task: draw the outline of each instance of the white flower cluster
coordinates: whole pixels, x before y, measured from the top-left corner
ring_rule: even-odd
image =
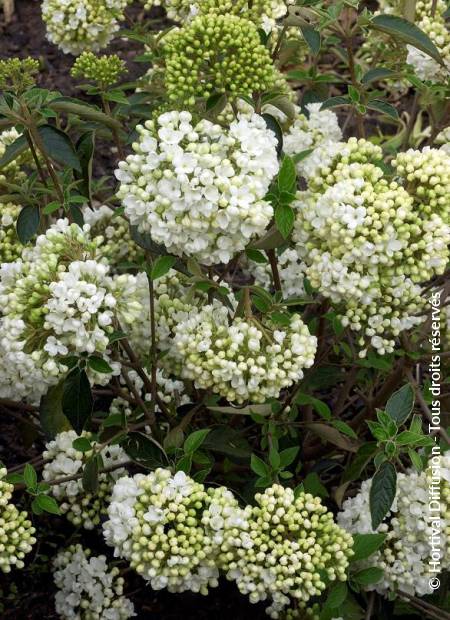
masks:
[[[124,579],[120,576],[118,567],[109,568],[105,555],[92,556],[91,551],[78,544],[59,552],[54,561],[54,581],[58,591],[55,597],[55,604],[56,612],[62,620],[125,620],[135,616],[133,603],[123,595]]]
[[[116,271],[119,265],[134,263],[144,254],[131,237],[129,225],[123,218],[114,214],[114,210],[106,205],[101,205],[92,209],[86,206],[83,210],[84,222],[89,225],[91,238],[95,238],[98,245],[99,255],[107,260],[112,271]]]
[[[352,552],[352,536],[336,525],[332,515],[319,499],[309,494],[301,493],[295,497],[293,490],[274,484],[263,493],[255,496],[256,505],[245,507],[241,516],[241,524],[230,531],[222,546],[225,563],[228,569],[227,578],[235,581],[241,593],[249,596],[250,603],[269,600],[270,605],[266,611],[273,618],[279,618],[281,612],[296,600],[301,604],[322,592],[331,580],[346,580],[346,572]]]
[[[47,37],[49,41],[57,45],[65,53],[76,55],[80,54],[84,51],[98,51],[107,46],[120,27],[120,23],[124,18],[124,10],[130,0],[42,0],[42,16],[47,29]]]
[[[429,479],[426,471],[419,473],[412,471],[398,474],[396,495],[390,511],[376,531],[387,535],[382,547],[367,559],[358,564],[359,567],[376,566],[384,569],[383,578],[378,582],[366,588],[387,595],[389,591],[402,590],[410,594],[421,596],[433,593],[428,583],[431,576],[429,563],[431,549],[430,540],[433,524],[429,507]],[[367,480],[362,483],[360,491],[355,497],[347,499],[343,504],[343,508],[338,517],[338,523],[349,532],[363,534],[372,533],[369,499],[371,480]],[[450,456],[443,455],[441,459],[442,482],[443,486],[441,494],[441,530],[444,534],[443,548],[447,548],[450,541]],[[450,568],[450,560],[443,558],[442,570]]]
[[[97,259],[97,245],[89,237],[89,226],[80,229],[76,224],[69,225],[67,220],[60,220],[38,238],[34,247],[23,252],[22,259],[0,265],[0,341],[3,351],[0,361],[0,397],[19,399],[24,398],[34,403],[69,370],[62,359],[68,355],[97,353],[107,359],[115,374],[120,373],[120,365],[108,358],[109,335],[114,331],[114,321],[117,316],[124,327],[133,323],[141,314],[142,307],[138,299],[137,279],[131,275],[110,276],[108,264]],[[95,373],[92,378],[98,383],[107,383],[112,375]]]
[[[320,153],[333,149],[333,145],[342,140],[342,132],[340,128],[337,115],[330,110],[321,110],[321,103],[311,103],[306,105],[307,115],[299,113],[299,108],[296,108],[298,114],[293,123],[284,137],[283,142],[283,149],[286,155],[293,156],[311,149],[316,149],[321,146]],[[299,175],[307,177],[312,176],[313,171],[320,160],[315,157],[315,153],[311,153],[310,156],[298,162],[296,166]]]
[[[363,140],[350,139],[347,144],[335,143],[334,156],[324,157],[309,181],[309,189],[298,193],[296,222],[293,236],[299,256],[307,263],[306,275],[313,286],[337,304],[342,323],[360,334],[361,356],[365,354],[364,347],[368,344],[382,354],[393,350],[396,336],[402,331],[413,327],[424,320],[420,283],[444,271],[449,255],[448,245],[450,237],[449,219],[450,159],[443,150],[425,149],[421,152],[412,150],[400,154],[392,163],[397,173],[397,181],[388,181],[377,164],[381,157],[381,149]]]
[[[303,259],[300,257],[296,248],[287,248],[277,256],[278,269],[284,298],[301,296],[305,295],[304,281],[304,277],[307,266]],[[264,264],[247,261],[246,270],[250,275],[254,277],[255,284],[269,290],[273,283],[271,267],[268,263]]]
[[[227,489],[219,488],[208,490],[181,471],[172,476],[170,470],[158,469],[146,475],[138,474],[133,477],[122,477],[116,482],[108,510],[109,520],[103,525],[106,542],[114,548],[115,555],[129,560],[132,567],[148,581],[155,590],[166,588],[171,592],[181,592],[189,590],[207,595],[208,587],[217,587],[219,573],[217,562],[219,547],[224,538],[224,529],[234,526],[234,515],[239,513],[236,499]]]
[[[275,135],[267,128],[263,118],[255,114],[250,117],[241,116],[226,129],[203,119],[195,124],[190,113],[173,111],[160,115],[156,122],[147,121],[144,127],[138,125],[139,140],[132,145],[135,152],[119,165],[116,175],[121,184],[118,194],[132,225],[137,225],[141,232],[148,232],[155,242],[164,244],[170,252],[179,255],[193,256],[205,264],[226,263],[238,252],[244,249],[252,237],[262,234],[273,216],[273,208],[264,198],[271,181],[278,171]]]
[[[420,29],[427,34],[438,50],[444,62],[444,66],[420,50],[413,46],[407,46],[408,50],[407,62],[413,66],[418,77],[423,80],[446,83],[448,81],[450,73],[450,35],[444,14],[447,8],[447,3],[443,0],[418,0],[415,4],[416,15],[415,22]],[[433,8],[435,12],[433,17]]]
[[[67,515],[68,520],[76,525],[81,525],[86,529],[92,529],[99,524],[101,516],[106,512],[106,505],[109,499],[114,481],[124,473],[124,469],[118,466],[129,459],[123,449],[117,445],[110,445],[100,450],[104,468],[117,467],[113,471],[100,473],[98,479],[99,486],[95,494],[86,492],[83,488],[81,476],[88,458],[92,455],[92,451],[82,452],[73,447],[73,442],[80,437],[92,439],[92,435],[85,431],[79,437],[74,430],[60,432],[55,439],[46,444],[46,449],[43,453],[43,458],[47,460],[43,469],[43,479],[48,482],[67,477],[81,475],[77,479],[52,485],[51,490],[55,498],[61,503],[60,508],[61,512]],[[91,441],[94,449],[97,442]]]
[[[36,541],[34,536],[35,530],[25,511],[20,512],[13,503],[11,503],[12,494],[14,487],[3,479],[7,474],[6,468],[0,466],[0,570],[4,573],[8,573],[14,568],[20,569],[24,567],[24,558],[31,550]]]
[[[439,133],[435,140],[435,144],[441,147],[440,148],[440,149],[445,151],[449,156],[450,154],[450,126],[448,126]]]
[[[303,369],[311,367],[314,361],[317,343],[316,337],[311,335],[299,315],[292,315],[288,326],[278,327],[269,321],[263,324],[252,319],[235,318],[230,325],[228,309],[224,306],[207,305],[191,313],[187,319],[175,326],[174,347],[181,360],[181,377],[194,380],[196,387],[203,389],[210,389],[232,402],[241,403],[248,401],[259,403],[271,397],[277,397],[282,389],[288,387],[303,378]]]
[[[18,238],[15,226],[20,210],[18,205],[10,203],[0,205],[0,264],[14,261],[21,256],[23,248]]]

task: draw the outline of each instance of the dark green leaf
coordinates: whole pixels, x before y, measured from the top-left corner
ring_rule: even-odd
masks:
[[[275,221],[277,228],[281,234],[284,238],[284,239],[288,238],[293,228],[294,224],[295,217],[293,209],[289,206],[284,204],[280,204],[276,207],[275,214]]]
[[[76,450],[82,452],[86,452],[92,449],[91,443],[87,437],[79,437],[72,442],[72,447]]]
[[[304,491],[307,493],[324,498],[329,496],[328,491],[322,483],[317,473],[316,472],[312,472],[307,475],[303,482]]]
[[[28,143],[25,136],[21,134],[13,143],[6,146],[5,150],[2,157],[0,159],[0,169],[4,168],[29,148]]]
[[[64,386],[64,380],[56,385],[51,387],[46,394],[41,400],[39,409],[40,413],[40,420],[41,426],[47,438],[52,439],[59,433],[65,431],[70,430],[71,427],[69,421],[64,414],[62,408],[62,397]]]
[[[344,472],[342,480],[343,483],[355,480],[360,476],[366,466],[372,458],[377,450],[377,446],[376,442],[369,442],[362,445],[358,450],[353,460]]]
[[[277,140],[277,150],[278,156],[282,152],[283,144],[283,133],[281,128],[277,120],[272,115],[268,114],[262,114],[268,128],[274,133]]]
[[[57,503],[54,498],[47,495],[40,494],[34,499],[41,510],[49,513],[57,515],[61,514],[60,509]]]
[[[219,426],[213,428],[206,438],[203,443],[203,448],[232,458],[245,459],[249,459],[251,452],[251,447],[245,438],[238,432],[228,426]]]
[[[200,429],[202,430],[195,431],[188,436],[184,442],[183,448],[185,453],[193,453],[198,450],[205,440],[207,436],[211,429]]]
[[[319,53],[321,45],[321,33],[309,26],[305,25],[306,26],[301,26],[301,31],[304,38],[310,50],[313,55],[317,55]]]
[[[23,477],[25,483],[27,487],[32,489],[36,486],[37,482],[37,474],[34,468],[31,464],[27,463],[24,468]]]
[[[398,16],[387,14],[384,14],[373,17],[370,23],[371,27],[377,30],[392,36],[396,39],[400,39],[405,43],[413,46],[435,59],[438,63],[442,65],[443,61],[436,46],[424,32],[413,23]]]
[[[410,415],[414,406],[414,390],[410,384],[406,384],[391,395],[386,405],[386,411],[391,418],[395,421],[398,426],[404,423]]]
[[[270,474],[270,470],[268,466],[264,461],[254,454],[251,454],[251,470],[261,477],[266,477]]]
[[[92,193],[91,188],[92,176],[93,160],[95,145],[95,132],[89,131],[81,136],[76,145],[76,150],[80,161],[81,169],[81,173],[75,172],[75,178],[83,182],[79,185],[79,190],[89,201],[90,204],[92,200]]]
[[[395,72],[389,69],[382,67],[371,69],[365,73],[361,81],[364,84],[368,84],[374,81],[382,80],[386,78],[390,77],[397,74]]]
[[[398,112],[396,108],[388,102],[376,99],[373,99],[366,103],[367,108],[375,110],[392,118],[395,120],[398,119]]]
[[[76,367],[69,373],[64,382],[62,398],[62,411],[73,427],[77,434],[81,434],[85,425],[90,418],[92,412],[93,402],[90,383],[84,369]]]
[[[372,480],[370,491],[370,510],[373,530],[376,530],[386,516],[390,509],[394,500],[396,492],[396,479],[397,477],[395,467],[388,461],[382,463]]]
[[[20,210],[16,226],[18,237],[22,244],[26,244],[34,237],[38,230],[40,221],[40,215],[39,208],[29,205]]]
[[[83,470],[82,481],[83,489],[88,493],[96,494],[99,486],[99,482],[98,478],[99,474],[99,462],[98,455],[93,455],[86,463]]]
[[[293,161],[290,157],[285,155],[282,162],[280,170],[278,176],[277,182],[280,192],[284,191],[291,192],[295,190],[296,182],[296,173],[295,166]]]
[[[369,567],[371,568],[364,569],[353,575],[352,576],[352,580],[359,585],[366,586],[379,582],[383,575],[384,574],[383,569],[376,567]]]
[[[156,260],[152,267],[151,272],[151,279],[156,280],[166,274],[173,267],[177,260],[175,256],[159,256]]]
[[[97,356],[90,356],[88,360],[88,364],[91,369],[99,373],[106,374],[113,372],[113,370],[109,364],[102,358]]]
[[[167,456],[162,447],[155,440],[144,434],[139,432],[130,432],[125,438],[121,445],[129,456],[134,460],[143,462],[149,467],[156,467],[167,464]]]
[[[353,534],[353,550],[354,554],[351,559],[352,562],[363,560],[367,558],[380,548],[386,538],[386,534],[380,533],[370,533],[366,534]]]
[[[346,599],[348,590],[345,582],[339,582],[330,589],[328,596],[325,603],[325,607],[328,609],[335,609],[339,607]]]
[[[344,105],[350,105],[351,102],[349,98],[344,96],[336,96],[330,98],[323,102],[321,106],[321,110],[324,110]]]
[[[268,261],[264,254],[260,251],[255,249],[249,248],[246,250],[246,254],[249,259],[257,263],[264,264],[268,262]]]
[[[81,174],[82,171],[80,161],[72,143],[68,135],[64,132],[51,125],[42,125],[38,127],[38,131],[43,142],[47,154],[55,161],[65,166],[72,168]]]

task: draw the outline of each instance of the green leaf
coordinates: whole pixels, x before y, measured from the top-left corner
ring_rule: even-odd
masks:
[[[20,135],[13,143],[6,146],[5,150],[0,160],[0,169],[4,168],[29,148],[25,135]]]
[[[81,173],[75,171],[75,178],[83,182],[78,186],[79,190],[89,201],[90,204],[92,200],[92,181],[93,159],[95,147],[95,132],[90,131],[83,134],[78,141],[76,145],[76,151],[80,161],[81,169]]]
[[[91,121],[102,124],[112,129],[119,131],[121,130],[121,126],[120,122],[104,113],[97,108],[79,100],[68,97],[59,97],[49,102],[48,107],[59,113],[72,114]]]
[[[275,222],[278,229],[282,236],[286,239],[288,238],[293,228],[294,224],[295,217],[293,209],[289,206],[284,204],[280,204],[276,207],[275,214]]]
[[[274,249],[278,247],[283,244],[285,240],[284,238],[276,227],[272,227],[262,238],[251,243],[250,248],[254,248],[264,250]]]
[[[188,436],[184,442],[183,448],[185,453],[189,453],[191,454],[198,450],[205,440],[207,436],[211,429],[200,429],[202,430],[195,431]]]
[[[293,161],[290,157],[285,155],[282,162],[277,181],[278,187],[281,193],[283,191],[290,192],[294,191],[296,186],[296,171],[295,166]]]
[[[157,441],[142,433],[138,432],[130,432],[121,444],[128,455],[134,460],[142,462],[149,467],[156,467],[164,465],[167,465],[167,456],[163,448]]]
[[[76,450],[82,452],[86,452],[91,450],[92,448],[91,443],[87,437],[79,437],[72,442],[72,447]]]
[[[423,469],[423,464],[421,456],[411,448],[408,448],[408,454],[411,460],[412,464],[416,470],[416,471],[420,473]]]
[[[84,369],[76,367],[69,373],[64,382],[62,398],[62,410],[64,414],[70,422],[74,430],[80,435],[86,423],[90,418],[93,406],[93,401],[90,384],[88,378]]]
[[[329,496],[328,491],[322,483],[317,473],[315,472],[310,472],[306,477],[303,482],[304,491],[313,495],[318,496],[324,498]]]
[[[334,420],[330,423],[341,432],[346,435],[354,439],[358,439],[358,436],[348,424],[340,420]]]
[[[96,356],[90,356],[88,359],[88,366],[93,370],[99,373],[106,374],[112,373],[114,371],[111,367],[103,358]]]
[[[298,445],[293,447],[287,448],[281,451],[279,455],[280,457],[280,467],[285,468],[292,464],[296,457],[299,451]]]
[[[276,118],[269,114],[263,114],[262,116],[264,119],[268,128],[274,133],[277,140],[277,152],[279,156],[281,152],[283,147],[283,133],[279,123]]]
[[[48,215],[52,213],[62,207],[61,203],[57,201],[55,201],[48,203],[42,210],[43,215]]]
[[[316,30],[310,26],[304,25],[306,26],[301,26],[301,31],[304,38],[310,50],[313,55],[317,55],[319,53],[321,45],[321,37],[320,32]]]
[[[353,460],[344,472],[342,479],[343,483],[352,481],[357,479],[376,452],[378,448],[376,442],[367,442],[359,448]]]
[[[296,164],[302,161],[308,157],[314,150],[315,149],[306,149],[292,156],[292,161]]]
[[[269,452],[269,461],[271,466],[274,470],[278,470],[280,466],[281,461],[280,460],[280,456],[278,450],[274,447],[272,447]]]
[[[73,145],[68,135],[64,132],[51,125],[42,125],[37,128],[43,142],[46,152],[51,159],[63,165],[72,168],[81,174],[82,171],[80,161]]]
[[[188,475],[190,471],[192,466],[192,454],[186,454],[177,462],[176,466],[176,470],[179,471],[184,471]]]
[[[398,427],[407,420],[413,410],[415,397],[413,388],[410,384],[406,384],[390,396],[385,409],[388,414],[396,423]]]
[[[359,585],[366,586],[379,582],[382,577],[384,573],[383,569],[376,567],[371,567],[362,570],[351,576],[352,580]]]
[[[262,264],[266,264],[268,261],[264,254],[260,251],[255,249],[249,248],[247,249],[246,250],[246,254],[249,259],[257,263]]]
[[[349,97],[343,96],[336,96],[334,97],[328,98],[327,100],[323,102],[320,109],[324,110],[344,105],[350,105],[351,103]]]
[[[165,275],[174,265],[177,259],[173,256],[161,256],[156,259],[153,265],[151,271],[151,279],[156,280],[161,277]]]
[[[366,103],[366,107],[370,109],[375,110],[392,118],[395,120],[399,117],[397,109],[392,105],[388,102],[376,99],[373,99]]]
[[[244,459],[248,459],[251,454],[251,447],[245,438],[237,431],[227,426],[218,426],[213,428],[206,438],[203,444],[203,448],[221,454],[223,454],[231,458]]]
[[[98,491],[99,483],[98,477],[99,475],[99,460],[98,455],[93,455],[86,463],[83,470],[82,481],[82,485],[84,490],[88,493],[94,494]]]
[[[329,593],[324,606],[328,609],[335,609],[339,607],[345,600],[347,596],[348,590],[346,582],[339,582],[330,589]]]
[[[414,445],[418,447],[432,446],[435,445],[434,439],[430,436],[412,432],[408,430],[402,432],[397,436],[395,440],[397,444],[401,446],[410,445]]]
[[[62,397],[64,386],[64,380],[51,387],[41,400],[39,409],[41,426],[47,438],[52,439],[59,433],[65,431],[70,430],[71,426],[69,421],[64,414],[62,408]]]
[[[353,534],[353,550],[354,554],[351,559],[352,562],[363,560],[369,557],[382,546],[386,537],[386,534],[380,533],[370,533],[366,534]]]
[[[266,477],[270,475],[270,470],[268,466],[264,461],[254,454],[252,454],[251,457],[251,463],[250,463],[252,471],[261,477]]]
[[[382,463],[372,480],[369,499],[372,524],[373,530],[376,530],[386,516],[390,509],[394,500],[396,492],[396,480],[397,476],[395,468],[391,463],[386,461]]]
[[[368,84],[374,81],[382,80],[389,77],[396,75],[395,71],[382,67],[371,69],[366,72],[362,78],[361,82],[364,84]]]
[[[57,515],[61,514],[60,509],[56,501],[53,497],[47,496],[49,495],[39,494],[35,499],[37,505],[42,511]]]
[[[301,405],[312,405],[316,412],[327,421],[331,420],[332,415],[330,410],[327,404],[320,400],[316,398],[306,394],[300,393],[295,397],[295,403]]]
[[[16,223],[17,235],[22,244],[26,244],[34,237],[38,230],[40,222],[40,215],[39,208],[27,204],[20,212]]]
[[[24,481],[27,487],[32,489],[36,487],[37,481],[37,474],[33,466],[32,465],[27,463],[24,468],[24,469],[23,475]]]
[[[419,28],[414,24],[398,16],[386,14],[374,16],[370,23],[371,27],[381,32],[385,33],[403,41],[405,43],[413,46],[435,59],[440,65],[444,64],[437,48],[427,35]]]
[[[107,100],[110,101],[121,104],[125,105],[129,105],[129,100],[123,92],[119,90],[113,90],[108,92],[104,95]]]

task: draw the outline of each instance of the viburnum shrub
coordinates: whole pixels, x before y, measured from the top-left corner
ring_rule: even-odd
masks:
[[[293,620],[379,620],[393,617],[449,618],[448,583],[450,527],[450,457],[446,415],[450,329],[450,40],[446,2],[263,1],[175,0],[45,0],[40,5],[48,39],[68,67],[64,93],[42,87],[47,58],[2,58],[0,67],[0,413],[8,428],[0,471],[0,588],[11,607],[19,593],[24,601],[35,579],[49,579],[56,616],[68,620],[123,620],[153,613],[164,620],[164,602],[176,592],[181,610],[186,592],[201,594],[202,618],[211,615],[207,595],[219,596],[227,579],[237,602],[232,615]]]

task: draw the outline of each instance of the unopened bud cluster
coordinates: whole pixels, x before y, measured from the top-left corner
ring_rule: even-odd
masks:
[[[1,204],[0,219],[0,263],[8,263],[17,260],[21,255],[23,247],[18,238],[16,230],[16,221],[21,209],[16,205],[11,203]]]
[[[275,72],[268,50],[261,44],[258,29],[252,22],[235,15],[199,15],[183,28],[171,31],[163,39],[166,68],[164,78],[169,100],[189,106],[195,105],[197,99],[207,99],[211,95],[217,93],[226,93],[231,99],[241,95],[250,96],[254,93],[271,89],[275,80]]]
[[[92,52],[86,50],[77,58],[71,70],[71,75],[74,77],[87,79],[93,81],[103,88],[110,86],[116,83],[121,75],[125,70],[125,62],[116,55],[103,55],[99,57]]]
[[[8,573],[14,568],[20,569],[24,567],[24,561],[25,555],[29,553],[37,540],[34,536],[35,530],[25,511],[19,511],[11,501],[14,487],[3,479],[7,474],[6,468],[0,466],[0,571],[4,573]]]
[[[54,571],[53,576],[55,584],[58,590],[55,597],[55,605],[58,616],[63,620],[125,620],[135,616],[133,603],[123,595],[124,581],[117,567],[109,568],[105,555],[93,556],[90,550],[77,543],[58,553],[53,563]]]
[[[204,264],[226,263],[238,252],[242,250],[254,236],[261,235],[272,219],[273,208],[264,198],[271,181],[278,171],[275,136],[266,126],[264,119],[255,114],[250,117],[240,117],[227,129],[206,120],[195,123],[190,113],[173,111],[160,115],[156,122],[147,121],[144,127],[138,125],[139,140],[132,145],[135,153],[119,164],[116,174],[121,184],[118,194],[132,225],[137,225],[141,232],[148,232],[156,243],[164,244],[170,252],[180,255],[194,256]]]
[[[91,457],[96,446],[91,434],[85,431],[79,437],[74,430],[60,432],[55,439],[46,444],[46,449],[43,453],[43,458],[49,461],[44,464],[43,479],[49,482],[72,476],[77,477],[73,480],[51,485],[51,491],[53,495],[60,503],[60,509],[74,525],[80,525],[86,529],[92,529],[100,523],[101,516],[106,512],[106,506],[109,499],[114,481],[124,473],[124,469],[118,466],[128,460],[126,454],[119,445],[108,445],[100,451],[104,468],[117,467],[111,471],[100,473],[98,477],[98,490],[94,493],[88,493],[83,489],[82,476],[87,460]],[[83,452],[73,447],[73,442],[80,437],[90,440],[93,449]]]

